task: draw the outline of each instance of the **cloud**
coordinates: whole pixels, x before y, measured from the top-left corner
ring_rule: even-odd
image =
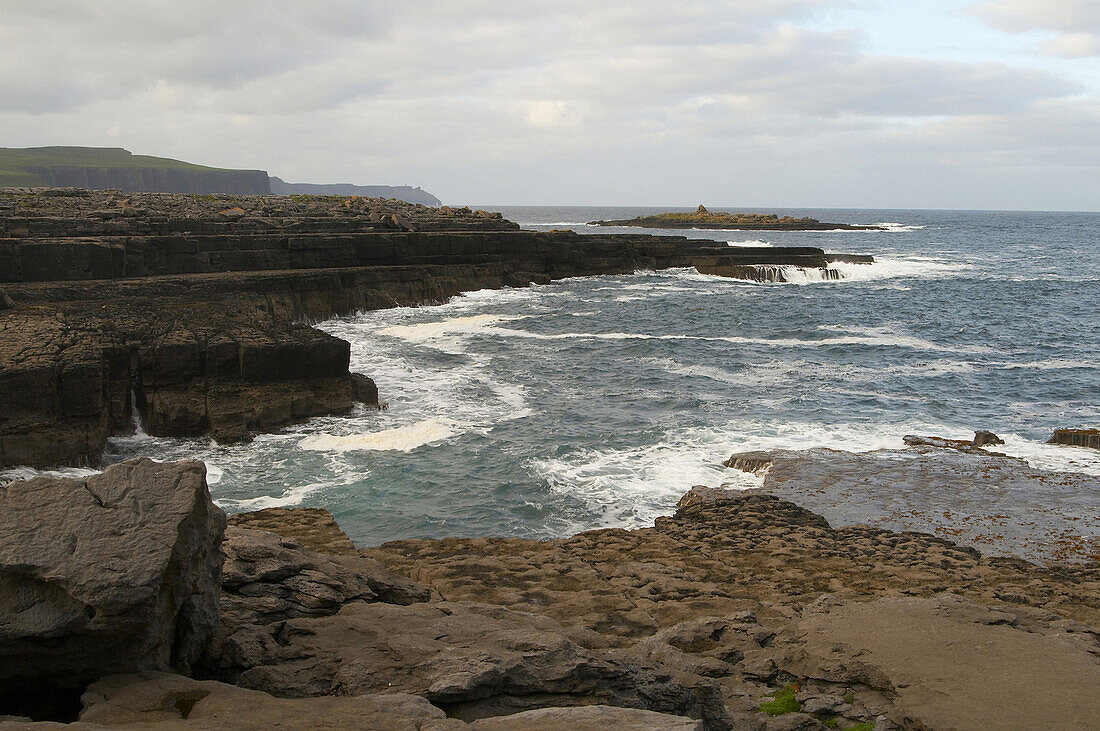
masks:
[[[1011,33],[1025,33],[1033,31],[1049,31],[1058,34],[1053,38],[1038,45],[1040,49],[1050,54],[1070,58],[1081,58],[1100,55],[1100,4],[1093,0],[1047,0],[1040,2],[1033,0],[995,0],[974,5],[968,9],[974,14],[992,27]]]
[[[905,204],[883,198],[902,182],[875,172],[874,165],[906,170],[910,186],[934,195],[977,196],[960,172],[943,173],[946,159],[1003,171],[1007,160],[1034,167],[1056,160],[1072,172],[1055,190],[1079,198],[1091,190],[1076,160],[1093,160],[1100,143],[1076,132],[1095,122],[1095,96],[1079,82],[1054,72],[1012,65],[869,53],[859,30],[825,30],[816,21],[842,4],[825,0],[610,0],[602,3],[562,0],[381,3],[377,0],[248,3],[232,1],[71,3],[54,0],[3,0],[5,22],[0,28],[0,134],[7,144],[107,144],[209,164],[267,169],[289,180],[420,183],[451,202],[652,202],[672,202],[671,196],[712,200],[817,201]],[[1090,48],[1067,33],[1054,39],[1068,53]]]

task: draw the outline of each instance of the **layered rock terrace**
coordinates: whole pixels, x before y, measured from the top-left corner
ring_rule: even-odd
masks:
[[[311,416],[346,412],[357,401],[377,405],[377,392],[367,374],[350,374],[348,343],[308,327],[307,322],[354,311],[443,301],[463,291],[543,283],[562,278],[692,266],[704,272],[757,280],[779,266],[822,268],[838,258],[813,247],[740,248],[685,238],[525,231],[497,214],[463,208],[432,208],[391,200],[331,196],[129,195],[73,189],[7,189],[0,198],[0,466],[95,463],[109,435],[127,432],[139,414],[149,434],[171,436],[209,435],[228,443]]]

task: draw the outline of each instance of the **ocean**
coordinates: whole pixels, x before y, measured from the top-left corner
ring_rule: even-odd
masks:
[[[642,526],[672,512],[679,497],[694,485],[750,487],[760,479],[721,466],[730,453],[754,449],[823,447],[860,452],[900,446],[907,433],[969,438],[975,429],[991,429],[1007,441],[997,449],[1039,468],[1100,474],[1100,451],[1045,445],[1055,427],[1100,427],[1100,214],[792,209],[774,212],[844,223],[887,224],[887,231],[790,232],[740,231],[656,231],[754,246],[811,245],[833,252],[873,254],[875,265],[834,264],[846,278],[833,281],[793,271],[793,283],[759,284],[676,270],[571,279],[544,285],[464,294],[443,305],[373,311],[326,321],[317,326],[352,343],[352,369],[373,377],[388,408],[317,419],[239,445],[137,436],[112,439],[108,461],[135,456],[203,459],[215,501],[231,512],[278,506],[324,506],[357,543],[371,545],[395,538],[459,536],[561,537],[589,528]],[[645,230],[591,228],[586,221],[629,217],[668,209],[481,206],[536,230],[570,228],[582,233]]]

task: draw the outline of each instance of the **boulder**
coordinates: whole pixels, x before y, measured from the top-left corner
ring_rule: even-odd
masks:
[[[211,502],[202,462],[159,463],[139,458],[112,466],[102,473],[81,479],[42,477],[0,486],[0,678],[7,693],[56,687],[78,688],[109,673],[173,669],[187,673],[218,625],[217,597],[222,565],[221,543],[226,524],[224,513]]]
[[[391,572],[375,561],[353,554],[340,556],[316,552],[272,532],[235,526],[228,527],[224,549],[226,557],[222,575],[221,625],[214,641],[210,643],[202,668],[207,674],[229,680],[268,654],[274,635],[267,625],[301,617],[322,617],[336,614],[347,604],[361,602],[384,602],[405,605],[429,600],[429,589]],[[248,522],[254,525],[277,523],[282,515],[282,523],[292,522],[286,516],[305,511],[280,509],[275,516],[269,514]]]
[[[977,447],[980,447],[988,445],[1001,445],[1005,444],[1004,440],[994,433],[987,430],[980,430],[975,432],[975,435],[972,444]]]

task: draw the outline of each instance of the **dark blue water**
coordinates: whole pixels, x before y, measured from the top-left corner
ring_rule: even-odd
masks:
[[[471,293],[439,307],[393,309],[330,321],[320,327],[353,343],[352,367],[375,378],[388,409],[312,421],[242,446],[222,447],[205,440],[121,439],[111,446],[116,455],[193,456],[207,460],[215,497],[230,511],[289,504],[327,507],[356,541],[371,544],[394,538],[457,535],[562,536],[588,527],[642,525],[671,512],[677,499],[694,484],[745,485],[752,479],[719,464],[732,452],[758,448],[827,446],[858,451],[901,445],[901,436],[913,432],[963,437],[978,428],[994,430],[1007,440],[1006,453],[1024,456],[1035,466],[1100,474],[1100,453],[1043,445],[1056,426],[1100,426],[1100,317],[1100,214],[906,211],[776,211],[840,222],[897,224],[884,232],[683,232],[690,236],[759,245],[813,245],[840,252],[873,253],[874,266],[841,265],[846,280],[821,282],[793,271],[796,284],[758,284],[701,275],[687,270],[577,279],[531,288]],[[602,231],[579,225],[594,219],[631,217],[657,208],[493,208],[530,228]]]

